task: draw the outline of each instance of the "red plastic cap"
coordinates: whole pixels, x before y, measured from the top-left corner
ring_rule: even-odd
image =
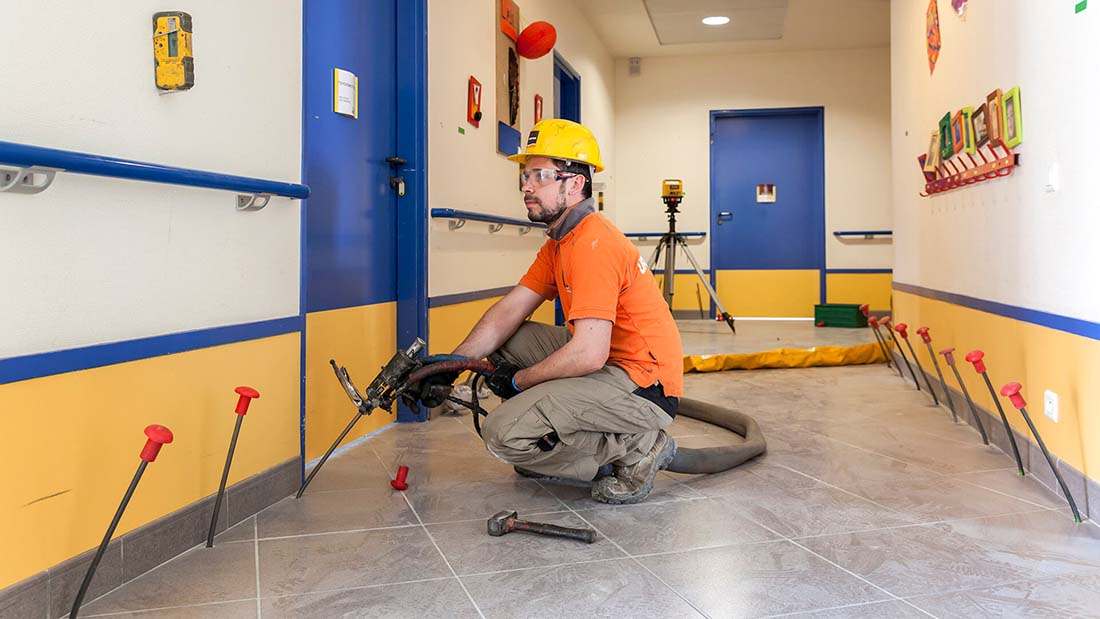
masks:
[[[889,326],[889,324],[891,320],[889,316],[885,316],[881,318],[880,317],[879,322],[884,326],[890,327]]]
[[[877,318],[875,317],[869,317],[868,321],[872,326],[877,328],[879,326],[879,322]]]
[[[259,392],[247,386],[240,386],[235,389],[235,392],[240,396],[235,409],[235,414],[243,415],[247,413],[251,399],[258,399],[260,396]]]
[[[406,481],[408,473],[408,466],[399,466],[396,478],[390,482],[391,486],[396,489],[403,491],[408,489],[408,485]]]
[[[931,338],[929,334],[929,330],[928,327],[920,327],[916,331],[921,337],[925,343],[931,343]]]
[[[900,334],[903,339],[907,339],[908,337],[907,330],[909,326],[905,323],[898,323],[893,329]]]
[[[955,349],[954,347],[941,349],[940,354],[945,357],[948,364],[953,366],[954,362],[953,353]]]
[[[1001,388],[1000,393],[1001,395],[1009,398],[1014,406],[1019,409],[1026,407],[1026,402],[1019,392],[1021,391],[1022,385],[1017,382],[1011,382],[1006,384]]]
[[[858,308],[864,316],[868,316],[869,314],[869,305],[867,304],[862,304]]]
[[[174,437],[171,431],[167,428],[160,425],[154,424],[146,427],[144,432],[147,437],[147,441],[139,457],[146,462],[154,462],[163,444],[167,444],[172,442]]]
[[[984,356],[984,352],[980,350],[975,350],[968,353],[965,358],[966,361],[972,363],[978,373],[983,373],[986,371],[986,367],[983,361]]]

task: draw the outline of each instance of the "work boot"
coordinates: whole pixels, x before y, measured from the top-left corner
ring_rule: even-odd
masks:
[[[627,466],[614,466],[614,475],[598,480],[593,484],[591,494],[594,500],[611,504],[631,504],[643,501],[651,493],[657,471],[667,468],[675,456],[676,448],[674,440],[661,430],[651,450],[637,463]]]
[[[599,468],[594,480],[586,481],[570,478],[546,475],[518,466],[513,467],[517,474],[527,478],[559,484],[586,487],[590,486],[593,481],[610,476],[613,474],[613,468],[611,464],[605,464]]]

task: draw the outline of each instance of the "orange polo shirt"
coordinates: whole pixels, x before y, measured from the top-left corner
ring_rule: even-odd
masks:
[[[534,262],[519,283],[550,301],[559,297],[568,326],[572,333],[574,320],[588,318],[607,320],[613,322],[608,363],[622,368],[637,385],[647,388],[659,380],[667,397],[680,397],[683,392],[683,358],[681,338],[674,320],[651,271],[638,250],[617,228],[600,213],[590,212],[558,240],[550,237],[540,250]],[[582,203],[576,210],[588,206]]]

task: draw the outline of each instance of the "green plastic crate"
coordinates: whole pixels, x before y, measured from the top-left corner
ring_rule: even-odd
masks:
[[[859,304],[817,304],[814,309],[814,321],[816,326],[858,328],[867,327],[867,318],[861,313]]]

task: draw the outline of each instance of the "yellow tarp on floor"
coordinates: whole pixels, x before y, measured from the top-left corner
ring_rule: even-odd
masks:
[[[684,356],[684,372],[709,372],[739,369],[743,370],[773,368],[801,368],[819,366],[833,366],[880,363],[885,362],[885,358],[878,343],[869,343],[850,347],[836,346],[825,346],[808,349],[782,349],[753,353],[706,355]]]

